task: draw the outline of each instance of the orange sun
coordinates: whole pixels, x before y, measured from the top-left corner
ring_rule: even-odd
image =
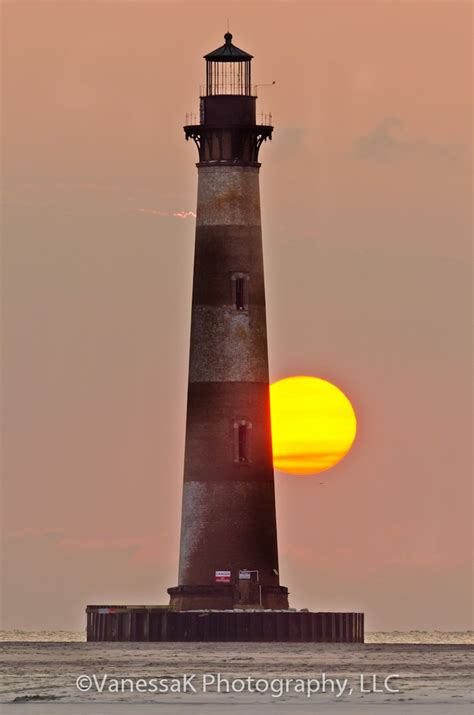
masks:
[[[277,381],[270,386],[271,421],[272,426],[273,460],[275,469],[289,474],[308,475],[324,471],[334,466],[347,454],[353,443],[356,433],[356,418],[351,403],[341,390],[331,383],[319,378],[304,376],[294,376]]]

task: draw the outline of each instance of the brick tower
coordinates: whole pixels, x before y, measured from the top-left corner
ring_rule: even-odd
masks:
[[[256,124],[256,97],[251,85],[251,55],[233,45],[231,33],[225,33],[225,45],[206,55],[206,84],[200,100],[200,123],[184,126],[186,139],[193,139],[199,151],[198,186],[184,476],[178,586],[168,589],[171,607],[175,610],[249,608],[288,609],[288,590],[279,583],[278,560],[269,399],[269,381],[259,189],[259,150],[262,142],[272,137],[272,123]]]

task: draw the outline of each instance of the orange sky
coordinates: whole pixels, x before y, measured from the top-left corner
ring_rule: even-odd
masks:
[[[221,44],[228,16],[235,43],[254,55],[254,82],[276,86],[260,88],[259,110],[274,113],[275,139],[262,148],[262,200],[271,380],[294,374],[314,374],[332,381],[350,397],[359,420],[355,447],[337,468],[312,479],[276,475],[282,582],[290,586],[292,605],[320,610],[365,610],[369,629],[414,628],[464,629],[469,626],[470,526],[468,303],[470,287],[471,5],[466,2],[218,2],[3,2],[3,155],[5,190],[4,249],[4,442],[5,450],[4,513],[4,626],[19,628],[82,628],[86,602],[164,602],[166,588],[176,583],[183,454],[194,222],[171,214],[195,210],[197,152],[182,134],[185,112],[196,111],[204,54]]]

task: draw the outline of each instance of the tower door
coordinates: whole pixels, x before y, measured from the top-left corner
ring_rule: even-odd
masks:
[[[239,605],[241,606],[254,608],[261,606],[261,589],[258,578],[258,572],[254,571],[241,571],[239,575],[239,590],[240,594]]]

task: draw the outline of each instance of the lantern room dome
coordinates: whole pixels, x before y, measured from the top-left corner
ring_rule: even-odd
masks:
[[[213,51],[205,55],[204,54],[204,59],[212,61],[224,62],[243,61],[250,61],[253,57],[252,55],[237,47],[232,42],[233,35],[228,31],[224,36],[225,44]]]

